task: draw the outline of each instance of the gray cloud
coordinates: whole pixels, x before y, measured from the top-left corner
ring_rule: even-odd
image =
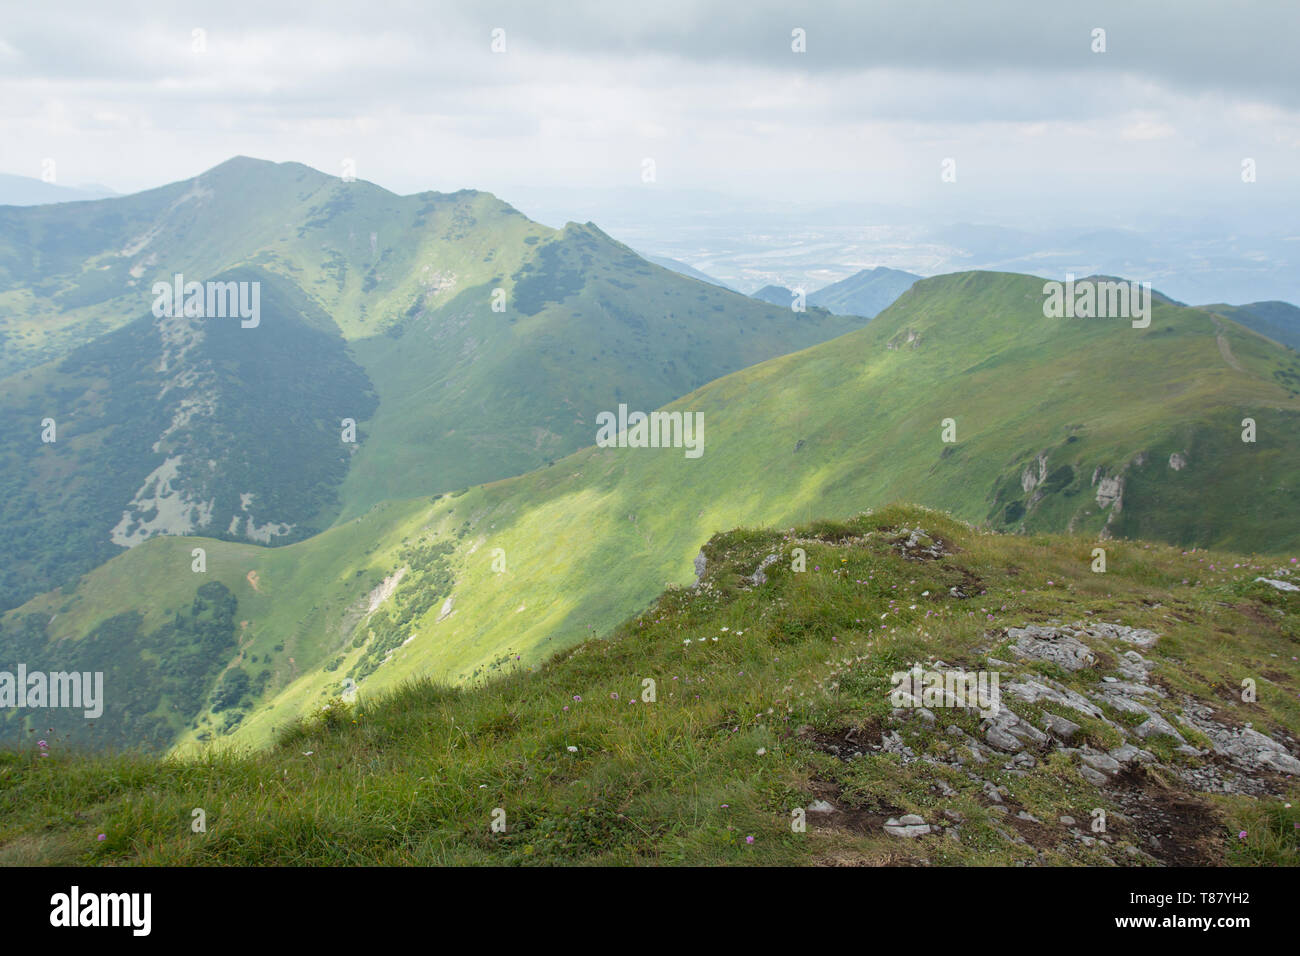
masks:
[[[969,202],[1063,190],[1115,198],[1236,187],[1241,156],[1260,159],[1260,195],[1280,185],[1295,192],[1300,141],[1300,60],[1289,50],[1300,30],[1300,5],[1267,2],[1089,3],[918,1],[893,3],[664,0],[650,5],[612,2],[352,3],[271,4],[241,0],[214,3],[71,0],[58,5],[15,9],[0,27],[0,114],[10,135],[0,142],[0,169],[34,176],[42,157],[55,156],[71,181],[98,181],[133,189],[194,174],[236,153],[302,161],[336,172],[342,157],[356,157],[361,175],[402,191],[470,186],[505,192],[513,185],[590,187],[635,184],[643,157],[655,158],[664,188],[721,188],[788,199]],[[959,161],[960,187],[941,192],[936,170],[945,156]],[[506,30],[507,55],[490,52],[490,30]],[[1107,53],[1090,52],[1092,28],[1107,30]],[[790,31],[806,29],[808,53],[791,52]],[[195,28],[206,30],[206,53],[190,49]]]

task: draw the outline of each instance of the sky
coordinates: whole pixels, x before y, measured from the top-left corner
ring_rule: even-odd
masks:
[[[122,193],[190,177],[235,155],[304,163],[338,174],[350,160],[356,175],[398,192],[479,188],[502,195],[660,187],[679,195],[694,190],[774,203],[881,202],[952,208],[954,217],[996,210],[1008,215],[1111,218],[1190,206],[1273,209],[1300,196],[1300,4],[1289,2],[1070,3],[925,0],[796,4],[754,0],[441,3],[437,2],[157,3],[62,0],[58,5],[6,1],[0,30],[0,171],[38,177],[52,165],[60,184],[102,183]],[[1255,161],[1256,182],[1241,181],[1245,159]],[[803,30],[805,52],[795,52],[794,31]],[[1105,52],[1095,52],[1097,29],[1105,30]]]

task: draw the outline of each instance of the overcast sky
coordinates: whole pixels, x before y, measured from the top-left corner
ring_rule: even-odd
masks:
[[[234,155],[301,161],[333,174],[354,159],[357,176],[400,192],[481,187],[510,200],[512,190],[641,186],[644,159],[654,160],[656,185],[798,202],[838,200],[941,204],[950,197],[1035,206],[1067,201],[1081,208],[1125,203],[1292,202],[1300,191],[1300,4],[1292,2],[965,2],[961,0],[795,3],[752,0],[442,3],[225,0],[219,3],[61,1],[56,4],[8,1],[0,27],[0,171],[39,177],[44,159],[54,158],[60,184],[100,183],[125,192],[189,177]],[[1242,184],[1241,162],[1256,160],[1258,183]],[[955,159],[956,183],[940,182],[943,159]],[[806,30],[806,53],[791,50],[794,29]],[[1105,29],[1106,53],[1093,53],[1093,29]],[[505,53],[492,52],[492,30],[504,30]]]

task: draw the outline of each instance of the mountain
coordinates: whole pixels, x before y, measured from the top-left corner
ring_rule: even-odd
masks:
[[[10,205],[18,206],[85,201],[104,198],[115,195],[113,191],[96,184],[68,187],[46,182],[35,178],[0,173],[0,206]]]
[[[668,404],[665,411],[704,415],[703,454],[692,458],[681,448],[589,447],[535,472],[439,497],[388,503],[308,540],[276,549],[191,538],[152,538],[90,572],[70,593],[41,595],[7,616],[0,651],[37,640],[68,655],[88,634],[117,644],[116,660],[148,662],[160,630],[191,611],[200,584],[219,583],[238,601],[240,694],[235,705],[209,691],[190,698],[182,743],[231,733],[237,741],[266,742],[296,716],[318,707],[352,681],[371,694],[417,675],[470,684],[516,660],[529,667],[590,636],[606,633],[669,585],[689,584],[698,550],[717,528],[789,525],[909,499],[1002,534],[1071,532],[1095,546],[1120,547],[1125,538],[1279,555],[1300,549],[1294,477],[1300,467],[1300,358],[1240,325],[1154,296],[1149,326],[1135,329],[1127,319],[1045,319],[1042,279],[1003,273],[958,273],[919,281],[871,323],[843,337],[727,375]],[[207,547],[206,577],[191,571],[190,548]],[[1242,441],[1245,418],[1253,420],[1253,442]]]
[[[0,807],[5,865],[825,865],[1294,865],[1296,850],[1300,667],[1286,650],[1300,636],[1300,594],[1276,587],[1296,580],[1293,565],[1142,542],[1109,541],[1106,573],[1091,569],[1092,537],[990,535],[925,508],[891,507],[782,530],[749,527],[708,538],[696,587],[669,590],[610,632],[541,664],[510,661],[479,687],[450,687],[425,679],[350,703],[336,698],[308,718],[282,728],[270,749],[155,760],[135,754],[87,756],[52,736],[0,755],[6,785]],[[1258,696],[1245,703],[1236,689],[1241,674],[1257,675]],[[207,834],[196,838],[188,826],[196,803],[206,812]],[[903,685],[913,667],[921,687]],[[504,831],[488,832],[503,811]]]
[[[727,284],[709,275],[682,262],[668,257],[647,255],[645,257],[648,261],[683,275],[693,278],[727,289],[732,289]]]
[[[1219,314],[1294,349],[1300,349],[1300,308],[1284,301],[1266,301],[1237,306],[1218,304],[1200,306],[1205,310]]]
[[[781,286],[769,284],[751,293],[751,298],[774,305],[789,309],[793,301],[794,293],[791,289]]]
[[[821,307],[837,315],[857,315],[866,318],[873,318],[890,305],[921,277],[911,273],[880,267],[864,270],[812,293],[808,298],[809,304]]]
[[[2,544],[12,556],[0,577],[0,609],[69,582],[122,549],[159,534],[189,534],[279,544],[300,540],[385,500],[443,492],[536,469],[593,441],[598,413],[626,404],[647,411],[728,372],[837,336],[860,322],[817,311],[797,315],[650,264],[591,224],[549,230],[486,193],[394,195],[369,183],[341,181],[304,166],[235,159],[191,180],[141,194],[89,203],[0,210],[0,330],[8,376],[0,381]],[[175,277],[260,292],[261,320],[155,315],[155,282],[169,288]],[[46,421],[54,422],[56,441],[44,441]]]

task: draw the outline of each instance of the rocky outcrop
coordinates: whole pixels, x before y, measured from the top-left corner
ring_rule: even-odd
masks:
[[[926,690],[923,704],[914,691],[891,690],[894,707],[874,749],[907,764],[929,763],[959,770],[978,786],[989,809],[1010,822],[1042,823],[1022,810],[1018,812],[1005,778],[1023,776],[1053,755],[1065,755],[1081,780],[1105,792],[1118,805],[1141,815],[1147,803],[1133,781],[1150,779],[1144,770],[1155,771],[1162,780],[1182,781],[1189,791],[1278,795],[1294,784],[1286,778],[1300,776],[1300,761],[1293,742],[1273,737],[1250,725],[1231,726],[1211,707],[1185,695],[1175,700],[1155,678],[1159,663],[1145,655],[1159,644],[1159,633],[1115,622],[1084,621],[1071,624],[1027,624],[990,635],[994,641],[982,649],[990,667],[996,667],[1004,695],[990,716],[970,724],[980,713],[969,701]],[[935,825],[914,814],[888,818],[884,832],[908,840],[941,833],[960,838],[947,810]],[[1143,847],[1126,846],[1125,853],[1159,863],[1162,832],[1151,833]],[[978,727],[978,737],[952,722],[935,734],[942,709],[963,715],[968,727]],[[1041,662],[1054,665],[1069,673],[1070,686],[1033,670]],[[1076,827],[1069,831],[1076,841],[1103,846],[1114,841],[1109,835],[1091,836]],[[912,668],[954,677],[954,669],[940,660]],[[934,785],[941,795],[953,795],[952,788],[940,781]],[[1022,842],[1009,830],[1000,832],[1011,842]],[[1097,724],[1107,729],[1099,737]]]
[[[1102,477],[1096,484],[1096,500],[1099,506],[1104,509],[1113,505],[1113,512],[1118,513],[1122,508],[1122,498],[1124,486],[1124,480],[1122,476]]]
[[[764,570],[779,561],[779,555],[775,553],[771,553],[765,557],[753,573],[744,580],[753,586],[759,586],[766,583],[767,577]]]
[[[1047,454],[1039,454],[1033,463],[1027,466],[1021,477],[1021,486],[1024,493],[1029,493],[1038,485],[1045,481],[1047,476]],[[1037,468],[1035,474],[1035,464]]]

